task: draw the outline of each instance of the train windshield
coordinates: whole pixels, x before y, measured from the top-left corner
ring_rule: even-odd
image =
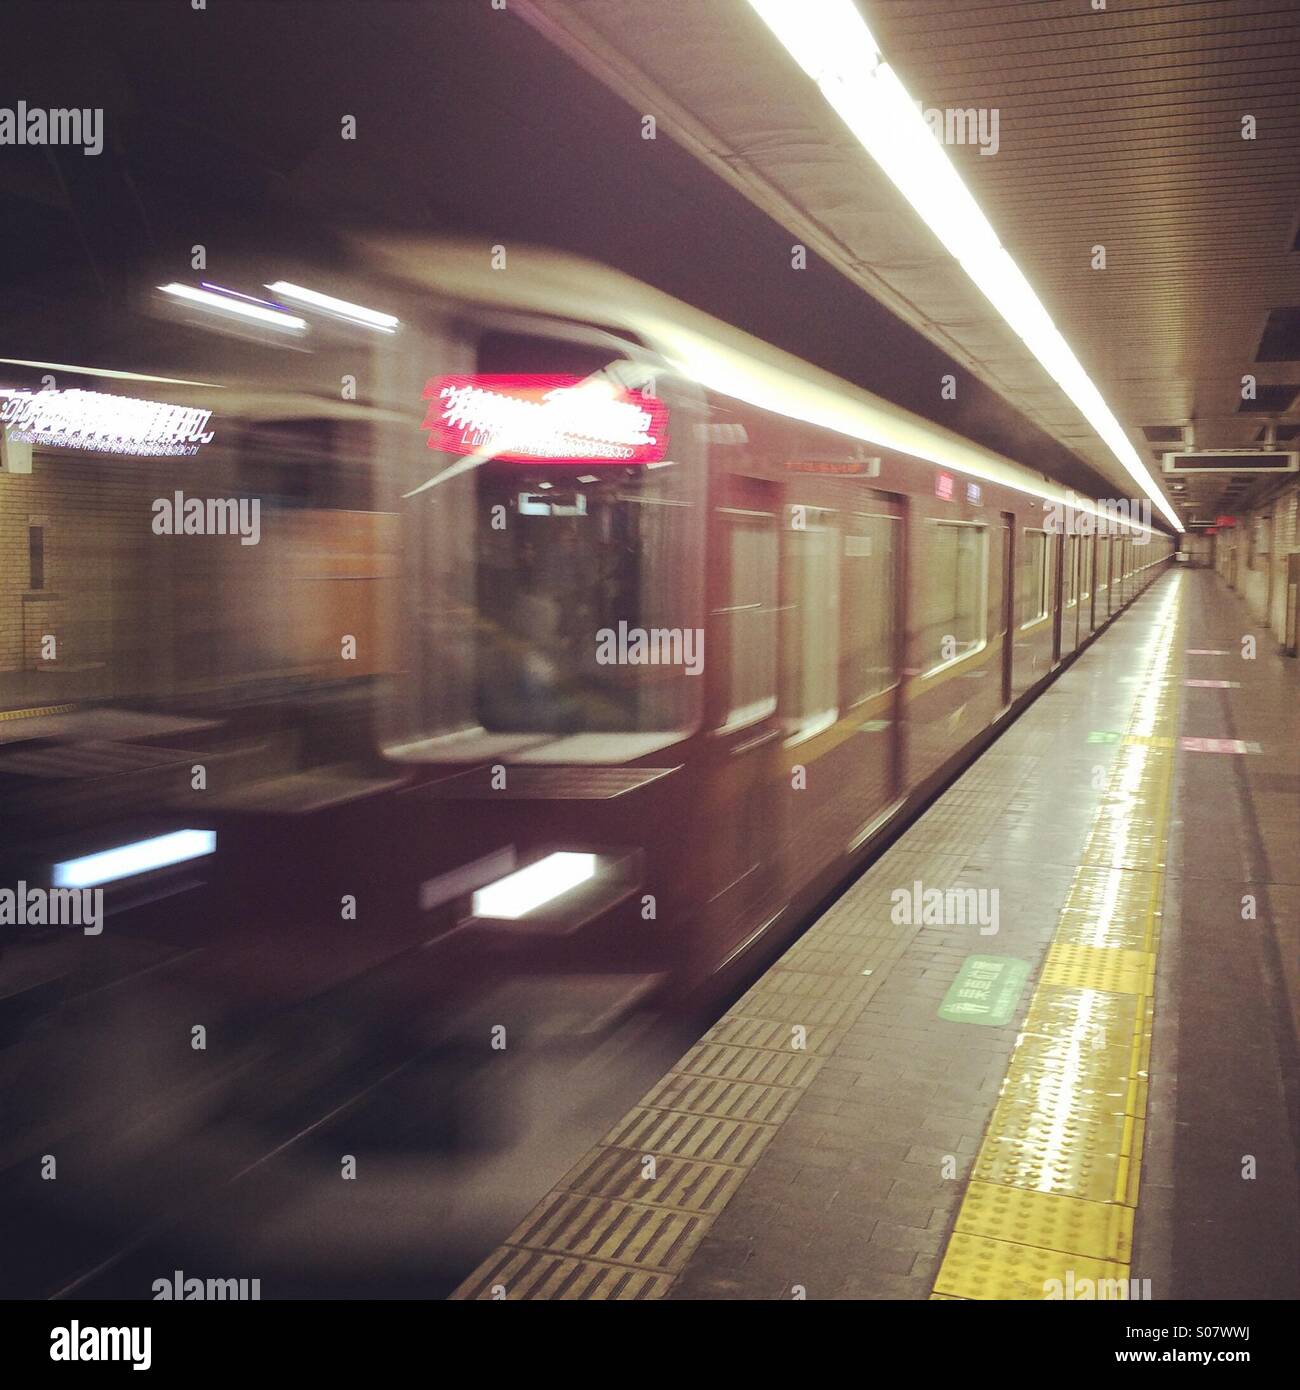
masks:
[[[509,335],[491,335],[479,344],[476,373],[432,379],[424,389],[431,454],[420,465],[435,483],[409,499],[406,530],[412,615],[421,639],[401,703],[402,734],[389,749],[395,754],[460,760],[506,752],[530,760],[620,761],[666,744],[698,720],[705,655],[698,609],[701,546],[691,539],[703,513],[693,497],[702,480],[673,444],[667,405],[647,387],[625,384],[633,364],[611,361],[610,351]],[[550,373],[537,372],[540,341]]]
[[[508,523],[495,531],[490,522],[479,538],[476,560],[475,692],[478,720],[485,729],[577,733],[670,729],[680,722],[684,679],[699,675],[703,660],[702,642],[673,609],[673,576],[670,567],[677,507],[672,480],[642,471],[615,469],[615,476],[553,477],[503,464],[479,475],[480,507]]]

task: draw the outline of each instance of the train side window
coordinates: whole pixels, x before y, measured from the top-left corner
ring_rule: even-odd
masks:
[[[1046,532],[1025,527],[1019,563],[1017,604],[1021,616],[1020,627],[1027,627],[1041,620],[1048,614],[1048,572],[1047,567],[1048,549]]]
[[[895,578],[898,554],[898,518],[889,515],[849,514],[844,519],[842,571],[843,614],[843,650],[841,686],[845,708],[850,708],[891,687],[896,681],[895,662]]]
[[[727,606],[718,613],[726,623],[729,654],[727,709],[723,730],[736,729],[767,717],[776,711],[776,636],[778,547],[775,517],[770,513],[723,508],[718,510],[727,536],[728,570]]]
[[[835,722],[838,713],[837,692],[840,619],[838,550],[839,534],[832,511],[808,506],[803,509],[804,529],[784,528],[782,534],[781,656],[780,711],[791,742],[810,737]]]
[[[986,640],[987,580],[987,528],[969,523],[931,521],[930,558],[919,638],[924,659],[938,658],[926,671],[927,675],[982,648]]]
[[[1066,549],[1063,580],[1064,588],[1064,607],[1073,607],[1076,601],[1076,578],[1075,573],[1077,561],[1078,543],[1077,537],[1072,535],[1065,538]]]

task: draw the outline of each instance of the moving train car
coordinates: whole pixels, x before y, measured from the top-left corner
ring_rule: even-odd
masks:
[[[6,531],[6,602],[0,788],[9,880],[104,889],[105,930],[97,937],[31,929],[0,960],[11,1039],[89,1016],[111,996],[135,1057],[175,1056],[195,1020],[244,1041],[298,1011],[312,1021],[298,1054],[321,1066],[321,1029],[416,1040],[486,1038],[488,1025],[594,1030],[633,1006],[707,998],[779,943],[1158,573],[1173,549],[1166,534],[1114,520],[1038,474],[607,269],[543,251],[384,239],[353,242],[349,270],[253,264],[224,285],[172,280],[149,299],[150,327],[131,340],[147,369],[0,367],[8,410],[0,508],[29,522]],[[158,1085],[145,1062],[103,1095]],[[174,1007],[141,1003],[174,989]]]

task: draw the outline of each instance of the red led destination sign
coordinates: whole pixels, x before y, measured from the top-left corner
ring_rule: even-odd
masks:
[[[421,395],[430,403],[422,428],[429,431],[429,448],[464,455],[483,453],[502,460],[525,463],[604,463],[647,464],[663,459],[667,446],[668,407],[661,399],[621,388],[607,379],[559,375],[444,375],[430,379]]]

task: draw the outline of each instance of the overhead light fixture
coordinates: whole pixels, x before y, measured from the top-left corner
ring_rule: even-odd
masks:
[[[394,333],[400,322],[395,316],[383,313],[283,281],[278,281],[265,287],[285,299],[306,305],[322,312],[354,323],[388,333]]]
[[[305,319],[232,292],[224,293],[176,283],[159,286],[162,292],[205,309],[248,319],[286,332],[301,333],[309,327]]]
[[[1129,475],[1179,532],[1184,528],[1122,428],[953,166],[851,0],[749,0],[750,4],[893,183],[1097,433]]]

